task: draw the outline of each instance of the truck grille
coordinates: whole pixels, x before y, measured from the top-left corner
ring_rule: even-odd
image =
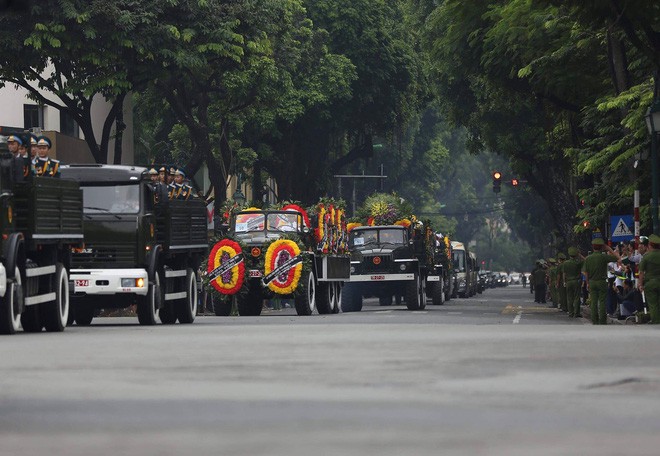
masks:
[[[371,255],[367,256],[364,256],[362,261],[363,271],[366,272],[386,272],[391,270],[392,266],[392,257],[389,255]],[[376,264],[373,259],[377,257],[380,258],[380,263]]]
[[[72,267],[117,266],[134,266],[136,261],[135,246],[129,245],[106,244],[98,242],[90,244],[86,243],[83,253],[72,253]]]

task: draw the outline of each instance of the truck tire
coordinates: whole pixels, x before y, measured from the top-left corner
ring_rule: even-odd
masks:
[[[316,301],[316,305],[319,314],[328,314],[332,313],[332,309],[334,304],[334,282],[319,282],[317,286]]]
[[[298,315],[311,315],[316,307],[316,279],[314,274],[311,270],[307,272],[303,272],[299,286],[301,288],[294,298],[296,311]]]
[[[332,313],[335,314],[339,313],[341,305],[341,298],[343,291],[343,283],[341,282],[334,282],[333,285],[335,287],[335,291],[333,297]]]
[[[138,321],[140,325],[147,325],[149,326],[157,324],[157,314],[163,300],[162,298],[160,274],[157,270],[153,276],[153,281],[150,280],[148,287],[148,292],[146,296],[138,296],[137,301],[137,311]]]
[[[15,267],[14,280],[8,280],[7,289],[4,297],[0,299],[0,334],[14,334],[20,328],[21,322],[21,315],[19,312],[20,304],[23,294],[21,277],[18,267]]]
[[[379,297],[379,305],[382,306],[391,306],[393,301],[393,296],[391,295],[387,295],[389,296],[383,296]]]
[[[66,270],[61,263],[57,263],[54,281],[54,285],[56,296],[54,301],[41,304],[41,310],[45,329],[49,332],[62,332],[67,325],[68,317],[70,310],[69,292],[68,275]]]
[[[426,298],[423,280],[417,272],[414,276],[414,280],[407,283],[406,288],[406,299],[405,297],[407,308],[410,310],[421,310],[425,308],[425,302]]]
[[[263,297],[261,291],[250,288],[247,293],[237,295],[236,298],[238,312],[240,316],[260,316],[263,306]]]
[[[445,301],[445,294],[441,282],[436,282],[431,285],[431,297],[433,305],[443,305]]]
[[[347,283],[344,287],[342,292],[341,301],[341,310],[344,312],[358,312],[362,310],[362,297],[360,287],[356,284]]]
[[[197,291],[197,277],[195,272],[191,268],[187,268],[186,273],[185,284],[186,298],[182,300],[177,300],[175,303],[176,314],[180,324],[192,324],[197,313],[198,298]]]
[[[212,296],[213,313],[217,316],[227,316],[231,315],[232,305],[231,298],[227,298],[223,299],[215,296]]]

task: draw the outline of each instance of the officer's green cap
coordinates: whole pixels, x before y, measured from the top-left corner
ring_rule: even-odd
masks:
[[[149,170],[149,174],[152,175],[157,175],[158,173],[158,171],[154,168],[153,167]]]
[[[592,245],[605,245],[605,242],[603,238],[596,238],[592,240]]]
[[[562,252],[560,252],[557,256],[558,259],[564,260],[566,259],[566,255]]]
[[[569,247],[568,252],[569,256],[573,257],[577,256],[579,252],[577,248],[575,247]]]
[[[660,236],[659,236],[655,234],[651,234],[649,237],[649,242],[652,244],[660,245]]]

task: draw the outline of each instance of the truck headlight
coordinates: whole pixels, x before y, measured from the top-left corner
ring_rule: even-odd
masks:
[[[401,271],[405,271],[407,269],[407,265],[405,263],[401,263],[399,266],[399,267]]]
[[[122,278],[121,281],[121,287],[124,288],[140,288],[144,287],[144,279],[142,278]]]
[[[356,270],[355,266],[351,266],[350,269],[350,273],[353,274],[357,271]]]

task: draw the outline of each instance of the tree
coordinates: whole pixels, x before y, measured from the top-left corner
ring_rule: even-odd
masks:
[[[140,26],[159,10],[160,1],[137,2],[130,0],[109,1],[105,0],[82,1],[78,0],[47,0],[33,3],[23,10],[7,12],[0,17],[0,38],[4,44],[0,52],[0,84],[13,84],[29,91],[35,101],[67,112],[78,124],[95,160],[100,163],[108,162],[108,145],[114,130],[119,142],[124,127],[121,120],[124,100],[128,92],[143,86],[149,75],[138,63],[143,50],[135,42]],[[92,122],[92,104],[95,99],[104,99],[112,106],[104,121],[99,136]],[[122,157],[115,154],[116,162]]]

